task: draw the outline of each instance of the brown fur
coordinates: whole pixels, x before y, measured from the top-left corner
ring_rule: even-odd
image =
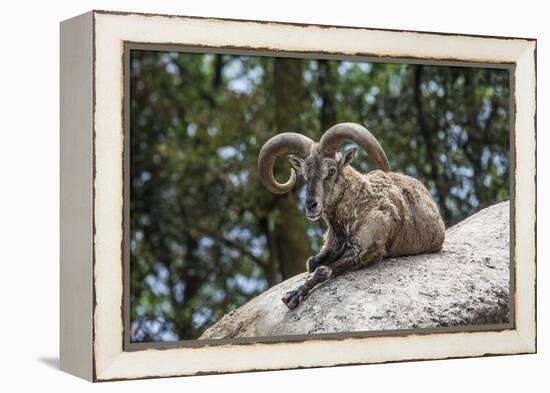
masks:
[[[342,229],[351,246],[370,251],[361,253],[360,265],[362,266],[380,257],[391,257],[437,251],[441,249],[445,234],[445,227],[437,208],[425,186],[417,179],[401,174],[376,170],[364,175],[348,165],[335,183],[334,198],[325,208],[323,216],[329,227],[326,236],[326,245],[331,243],[330,237],[335,235],[331,229],[335,225]]]
[[[396,173],[376,170],[363,175],[349,165],[355,154],[355,148],[349,149],[342,155],[338,154],[333,158],[323,156],[315,144],[306,160],[293,156],[289,158],[299,177],[306,182],[306,213],[311,220],[322,216],[328,226],[323,247],[320,253],[308,259],[306,264],[309,271],[314,273],[312,277],[297,289],[286,293],[282,300],[290,309],[295,308],[314,286],[334,276],[363,267],[382,258],[440,251],[444,241],[445,227],[437,207],[428,191],[420,181],[412,177]],[[333,175],[328,175],[332,168]]]

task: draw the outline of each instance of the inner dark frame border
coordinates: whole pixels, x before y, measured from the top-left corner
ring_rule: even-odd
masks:
[[[393,57],[368,54],[353,55],[334,53],[325,53],[317,51],[290,52],[263,48],[236,47],[230,46],[214,47],[167,43],[154,44],[128,41],[124,41],[123,62],[123,181],[123,239],[122,243],[123,299],[121,308],[123,323],[123,351],[135,351],[149,349],[193,348],[233,344],[248,345],[258,343],[268,344],[283,343],[296,343],[312,340],[340,340],[352,338],[383,337],[453,333],[468,333],[488,331],[497,332],[508,330],[515,330],[515,305],[516,301],[515,280],[515,196],[516,189],[515,174],[516,167],[515,134],[516,101],[515,96],[515,63],[502,62],[488,63],[439,59],[427,59],[411,57]],[[389,330],[362,331],[335,333],[250,337],[241,338],[144,342],[131,342],[129,332],[131,324],[130,315],[130,227],[130,135],[130,54],[132,50],[143,50],[167,52],[180,52],[202,54],[218,54],[309,59],[341,60],[359,62],[394,63],[402,64],[504,69],[509,71],[510,94],[509,103],[509,132],[510,154],[509,168],[510,182],[510,227],[510,263],[509,274],[510,322],[506,324],[495,324]]]

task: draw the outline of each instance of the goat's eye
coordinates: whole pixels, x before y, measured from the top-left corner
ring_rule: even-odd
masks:
[[[336,169],[333,167],[329,169],[328,174],[330,176],[334,176],[336,173]]]

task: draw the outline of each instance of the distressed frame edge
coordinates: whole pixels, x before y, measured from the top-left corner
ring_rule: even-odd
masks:
[[[513,145],[516,165],[514,177],[515,185],[515,199],[517,205],[526,204],[522,209],[516,208],[513,222],[516,246],[514,251],[515,265],[515,312],[516,330],[529,353],[537,353],[537,207],[537,88],[537,41],[533,40],[527,44],[525,50],[517,60],[515,73],[515,117],[516,141]],[[526,145],[521,149],[522,157],[518,157],[518,147],[520,132],[526,133]],[[522,254],[527,254],[531,258],[523,261]],[[525,105],[524,110],[518,111],[519,105]],[[533,211],[532,217],[526,217],[529,212]],[[518,280],[518,270],[523,278]],[[517,190],[527,190],[531,192],[517,192]],[[531,154],[528,161],[525,154]],[[521,225],[527,228],[517,230]],[[521,302],[528,303],[519,307]],[[520,173],[524,169],[528,173]],[[524,168],[527,164],[533,166]]]
[[[523,344],[522,347],[523,349],[516,352],[509,353],[531,353],[536,352],[536,315],[534,315],[534,335],[530,332],[526,332],[521,329],[524,334],[517,335],[517,339]],[[166,375],[136,376],[130,377],[123,377],[119,378],[115,377],[109,377],[105,378],[106,375],[101,375],[98,377],[94,374],[94,380],[100,381],[104,380],[131,379],[139,378],[158,377],[167,376],[190,375],[203,374],[200,372],[189,374],[183,373],[178,373]],[[431,357],[424,359],[408,359],[404,358],[401,360],[393,360],[396,361],[421,360],[426,360],[440,358],[449,358],[449,356],[443,356],[441,357]],[[507,354],[503,352],[495,353],[476,355],[470,355],[456,356],[459,357],[483,356]],[[535,89],[536,87],[536,40],[528,40],[530,41],[534,41],[535,65]],[[217,371],[213,373],[229,372],[233,372],[254,371],[252,370],[240,370],[236,371]],[[332,364],[325,365],[309,365],[304,367],[317,367],[332,366]],[[536,151],[536,124],[535,122],[533,132],[534,130],[535,144],[535,153]],[[119,357],[114,358],[116,359],[112,359],[113,363],[118,363],[119,360],[124,360]],[[299,368],[299,366],[291,366],[287,367],[278,368],[278,369],[287,368]],[[358,364],[375,363],[382,363],[375,361],[373,362],[362,362]],[[536,186],[536,161],[535,163],[535,188]],[[536,96],[535,98],[535,120],[536,118]],[[278,22],[273,23],[284,25],[284,23]],[[536,236],[536,226],[534,229],[534,233]],[[536,249],[535,251],[535,264],[536,262]],[[536,279],[536,269],[535,271],[535,281]],[[317,341],[313,339],[307,341]],[[536,215],[534,218],[536,224]],[[535,200],[535,208],[536,206],[536,198]],[[114,13],[109,13],[110,16]],[[536,299],[536,292],[535,294],[535,301]],[[495,37],[500,39],[501,37]],[[354,362],[349,364],[355,364]],[[269,368],[263,370],[269,370]],[[432,33],[426,33],[429,34],[434,34]],[[514,331],[517,333],[519,331]],[[102,371],[101,374],[104,374]],[[105,374],[109,374],[108,372]],[[451,35],[455,36],[454,34]],[[94,340],[95,342],[95,335]],[[95,45],[95,39],[94,42]],[[95,77],[95,71],[94,74]]]
[[[133,15],[171,18],[219,21],[236,22],[277,25],[301,27],[303,28],[316,27],[326,29],[350,29],[365,30],[387,32],[430,34],[454,37],[491,38],[492,39],[516,40],[537,41],[535,37],[504,36],[479,34],[458,33],[435,31],[385,28],[375,27],[369,27],[353,25],[336,25],[317,23],[279,21],[254,19],[215,17],[209,17],[194,15],[173,14],[126,11],[119,11],[99,9],[95,9],[91,11],[95,14],[112,15],[129,16]]]

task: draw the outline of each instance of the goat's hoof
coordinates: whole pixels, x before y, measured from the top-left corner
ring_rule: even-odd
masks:
[[[307,270],[309,273],[313,273],[319,265],[317,263],[314,257],[309,257],[307,261],[306,262],[306,266]]]
[[[292,310],[293,309],[297,307],[300,302],[303,298],[302,292],[298,290],[294,290],[288,292],[284,294],[281,300],[288,308]]]

